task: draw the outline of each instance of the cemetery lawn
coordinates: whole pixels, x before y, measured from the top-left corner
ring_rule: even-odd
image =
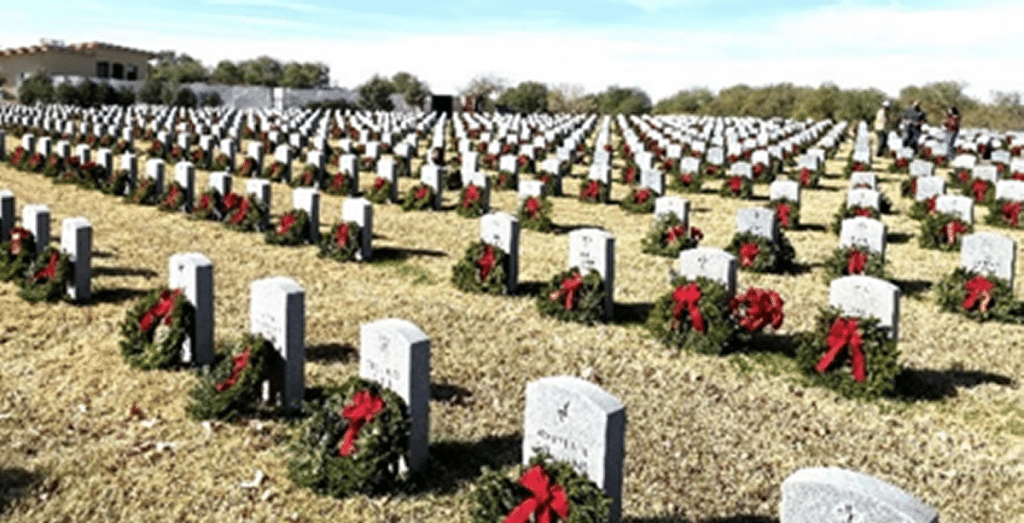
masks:
[[[568,235],[522,231],[520,272],[524,295],[509,297],[464,294],[450,284],[451,269],[478,234],[479,224],[451,211],[457,192],[445,193],[445,212],[402,212],[398,205],[375,205],[374,262],[342,264],[318,258],[316,248],[267,246],[261,234],[245,234],[69,186],[54,186],[47,178],[0,166],[0,187],[12,190],[18,204],[48,204],[57,236],[62,218],[85,215],[93,226],[93,303],[85,306],[24,303],[10,282],[0,286],[0,519],[23,522],[82,521],[410,521],[469,522],[473,486],[482,466],[507,467],[519,462],[526,383],[560,373],[592,380],[624,402],[627,412],[623,517],[634,522],[775,521],[784,479],[800,467],[835,466],[859,471],[898,485],[939,510],[942,522],[1024,521],[1024,392],[1016,385],[1024,370],[1024,327],[981,323],[938,311],[933,285],[957,266],[959,253],[924,250],[917,246],[919,224],[906,216],[911,200],[899,196],[900,175],[885,173],[889,160],[878,162],[882,190],[894,201],[895,214],[888,214],[890,270],[902,290],[899,397],[860,403],[805,384],[784,352],[788,335],[810,330],[828,295],[822,265],[839,241],[827,228],[845,195],[846,180],[839,177],[851,144],[847,141],[828,166],[822,189],[803,191],[802,231],[787,231],[800,268],[795,275],[738,274],[738,291],[754,286],[777,290],[785,301],[786,316],[776,347],[758,347],[751,353],[716,357],[672,352],[648,337],[642,325],[651,304],[670,289],[666,279],[673,260],[642,254],[640,244],[651,224],[651,215],[628,215],[616,205],[584,204],[574,197],[587,168],[578,165],[564,186],[567,197],[554,199],[552,220],[560,227],[602,226],[616,237],[616,322],[590,327],[540,317],[532,295],[567,263]],[[409,319],[432,339],[431,460],[427,474],[392,496],[330,499],[296,487],[287,479],[288,444],[293,422],[283,418],[200,424],[186,417],[187,393],[196,380],[189,371],[138,371],[123,363],[118,349],[119,321],[139,296],[166,282],[168,258],[179,252],[202,252],[214,262],[216,338],[229,341],[248,331],[250,281],[276,275],[291,277],[306,289],[307,387],[339,384],[358,372],[359,324],[389,317]],[[702,193],[682,195],[692,201],[691,224],[704,230],[703,246],[726,247],[732,237],[737,208],[767,203],[768,185],[755,185],[756,202],[722,198],[713,178]],[[322,230],[340,218],[341,197],[321,195]],[[1007,234],[1024,246],[1024,233],[984,225],[985,208],[976,209],[976,230]],[[279,217],[291,204],[289,187],[275,183],[273,216]],[[515,214],[515,192],[494,192],[493,207]],[[1015,294],[1024,297],[1024,278],[1018,261]],[[615,182],[611,199],[623,198],[629,189]],[[206,187],[209,172],[198,171],[196,187]],[[415,182],[402,177],[400,193]]]

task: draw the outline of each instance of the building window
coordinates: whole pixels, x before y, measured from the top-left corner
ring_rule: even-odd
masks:
[[[124,65],[120,63],[114,63],[112,66],[112,72],[111,77],[117,79],[124,79]]]
[[[129,65],[126,72],[125,79],[128,80],[138,80],[138,70],[137,66],[133,65]]]
[[[109,71],[109,62],[101,61],[102,62],[97,62],[96,67],[96,76],[100,78],[107,78],[110,76]]]

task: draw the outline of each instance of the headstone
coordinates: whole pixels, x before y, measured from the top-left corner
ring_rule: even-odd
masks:
[[[615,240],[612,235],[602,230],[593,228],[582,228],[573,230],[569,234],[569,267],[579,269],[584,276],[591,270],[596,270],[601,276],[604,281],[606,296],[604,311],[605,319],[610,319],[614,311],[615,267]]]
[[[213,263],[205,256],[198,253],[179,253],[171,256],[169,262],[169,287],[173,289],[180,288],[195,312],[192,330],[183,344],[181,357],[182,361],[199,366],[211,365],[214,361],[214,296]]]
[[[850,176],[849,188],[852,189],[864,188],[873,190],[877,190],[877,176],[872,172],[856,171],[858,172],[852,172]]]
[[[11,191],[5,189],[0,191],[0,243],[4,243],[10,241],[10,232],[13,227],[15,219],[15,197]]]
[[[388,200],[391,202],[397,202],[398,198],[398,188],[397,169],[393,158],[389,157],[384,157],[379,160],[377,164],[377,176],[389,180],[391,187]]]
[[[27,158],[35,153],[36,138],[35,135],[28,133],[24,133],[22,137],[21,145],[24,150]]]
[[[87,163],[91,161],[91,151],[90,147],[86,144],[80,144],[75,147],[75,153],[78,158],[82,164]]]
[[[665,177],[664,173],[658,170],[650,169],[643,169],[640,173],[640,187],[649,189],[659,196],[665,193]]]
[[[698,247],[681,251],[677,259],[678,271],[678,276],[693,280],[698,277],[704,277],[722,284],[730,297],[735,294],[738,263],[735,256],[721,249],[706,247]]]
[[[748,162],[742,161],[738,161],[730,165],[729,176],[740,176],[749,179],[753,179],[753,172],[751,164]]]
[[[579,473],[585,475],[613,499],[608,513],[611,522],[619,522],[621,509],[626,420],[626,410],[622,402],[595,384],[578,378],[566,376],[540,378],[527,384],[522,449],[522,462],[527,463],[537,451],[549,454],[556,461],[568,463]]]
[[[265,204],[268,210],[272,208],[272,194],[270,182],[264,179],[248,179],[246,182],[246,196],[250,194],[254,195],[257,200]],[[269,224],[269,211],[264,217],[261,227],[266,228]]]
[[[222,198],[231,192],[233,179],[230,174],[224,171],[218,171],[216,172],[211,172],[209,179],[209,186],[218,192],[218,193]]]
[[[480,239],[485,243],[502,249],[508,257],[508,263],[505,268],[506,279],[505,286],[507,294],[515,294],[518,283],[520,225],[516,218],[503,212],[485,214],[480,221]]]
[[[884,260],[886,244],[886,226],[884,222],[871,218],[859,216],[845,219],[841,222],[840,237],[840,248],[855,247],[866,249],[870,252],[879,254]]]
[[[973,223],[974,202],[973,198],[959,195],[941,195],[936,198],[935,203],[935,211],[944,214],[954,216],[964,223],[969,224]]]
[[[163,160],[158,158],[153,158],[146,161],[146,176],[154,181],[157,195],[162,194],[163,192],[164,178],[165,165]]]
[[[545,187],[544,183],[538,180],[520,180],[518,186],[518,198],[521,202],[530,196],[540,198],[545,196]]]
[[[976,165],[972,170],[972,178],[989,181],[994,184],[998,181],[998,174],[997,167],[993,165]]]
[[[611,171],[609,166],[604,164],[592,164],[589,169],[588,176],[588,180],[596,180],[610,186],[611,184]]]
[[[680,173],[685,174],[694,174],[699,173],[700,169],[700,160],[691,156],[687,156],[689,157],[682,158],[680,162]]]
[[[960,266],[972,272],[996,277],[1007,281],[1012,290],[1015,271],[1015,241],[1007,236],[985,232],[980,232],[963,236],[961,241]]]
[[[283,180],[287,182],[291,180],[292,174],[291,172],[292,168],[292,151],[289,145],[282,144],[277,146],[274,153],[275,160],[282,163],[284,166],[281,176]]]
[[[772,182],[769,187],[770,201],[787,201],[799,204],[801,195],[801,188],[799,183],[795,181],[786,179],[781,179]]]
[[[345,198],[342,203],[342,221],[347,222],[354,222],[359,225],[361,230],[360,237],[360,246],[359,250],[356,254],[356,259],[360,261],[370,261],[372,257],[373,215],[373,204],[364,198]]]
[[[264,152],[262,143],[256,142],[249,142],[247,149],[248,156],[254,160],[256,165],[255,164],[256,173],[262,173],[264,165],[263,164],[263,158]]]
[[[316,244],[319,240],[319,211],[320,195],[318,189],[314,187],[299,187],[292,190],[293,208],[303,210],[307,213],[309,220],[309,227],[308,234],[306,242]]]
[[[754,235],[765,239],[772,243],[778,242],[779,233],[777,216],[774,210],[764,207],[745,207],[737,210],[736,225],[738,233],[748,232]]]
[[[189,162],[178,162],[175,166],[175,181],[183,188],[184,192],[185,202],[183,206],[183,212],[190,213],[192,209],[195,190],[195,170],[193,164]]]
[[[433,189],[434,195],[433,210],[440,210],[443,195],[444,183],[442,172],[437,166],[424,164],[421,169],[420,181]]]
[[[519,169],[518,162],[518,158],[514,155],[502,155],[499,159],[499,171],[503,171],[511,173],[514,175],[518,175]]]
[[[288,411],[295,411],[300,408],[305,395],[304,378],[305,348],[304,344],[305,322],[305,290],[291,278],[281,277],[272,277],[251,282],[250,287],[250,333],[261,335],[271,343],[278,355],[268,366],[269,379],[263,383],[263,400],[271,404],[279,406]]]
[[[360,328],[360,342],[359,375],[364,379],[372,380],[393,391],[407,403],[410,416],[410,434],[405,466],[411,471],[420,470],[426,464],[429,454],[429,409],[430,387],[430,340],[423,331],[409,321],[391,318],[363,324]]]
[[[23,206],[21,223],[23,228],[27,229],[32,233],[35,244],[35,254],[36,256],[44,250],[50,243],[50,236],[51,214],[49,209],[46,205],[40,204],[29,204]]]
[[[6,160],[6,135],[4,130],[0,129],[0,161]]]
[[[827,523],[836,522],[879,523],[939,523],[939,517],[936,510],[900,488],[868,475],[839,468],[805,468],[795,472],[783,482],[780,523]]]
[[[1020,202],[1024,202],[1024,181],[1014,179],[1012,180],[1000,180],[995,183],[995,200],[1004,200]]]
[[[683,198],[676,196],[665,196],[655,199],[654,220],[656,221],[666,214],[674,214],[681,222],[684,229],[689,230],[689,224],[688,220],[689,210],[689,201]]]
[[[847,192],[847,197],[846,202],[848,207],[870,208],[879,211],[881,204],[881,196],[878,191],[870,189],[852,189]]]
[[[892,340],[898,340],[899,303],[900,291],[896,285],[875,277],[860,275],[854,275],[833,279],[830,284],[829,291],[829,305],[841,309],[844,315],[864,318],[873,317],[879,319],[879,326],[888,331]]]
[[[936,197],[945,193],[945,180],[937,176],[923,176],[916,179],[916,186],[915,201],[923,201],[932,197]]]
[[[915,159],[909,164],[909,172],[911,177],[921,177],[932,176],[934,173],[934,163],[925,160]]]
[[[71,300],[79,303],[88,302],[91,298],[91,266],[92,244],[92,227],[85,217],[69,217],[62,220],[61,239],[61,250],[68,253],[72,266],[72,278],[67,287],[67,294]]]
[[[49,156],[51,154],[52,150],[51,138],[47,136],[43,136],[38,139],[37,145],[37,149],[41,154],[44,158]]]

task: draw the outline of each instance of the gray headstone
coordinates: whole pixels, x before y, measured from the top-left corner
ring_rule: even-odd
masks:
[[[937,511],[910,494],[895,486],[868,475],[837,468],[805,468],[795,472],[782,483],[781,523],[938,523],[939,519]]]
[[[871,172],[865,172],[861,171],[851,173],[850,177],[849,188],[851,189],[864,188],[873,190],[877,190],[877,177],[875,173]]]
[[[284,166],[282,173],[282,179],[287,182],[291,180],[292,160],[292,151],[289,145],[282,144],[277,146],[274,153],[275,160],[282,163]]]
[[[683,198],[676,196],[664,196],[655,199],[654,220],[656,221],[666,214],[674,214],[681,221],[684,228],[689,229],[688,217],[689,213],[689,201]]]
[[[568,463],[579,473],[585,475],[612,498],[609,515],[611,522],[619,522],[621,512],[626,416],[625,406],[616,398],[595,384],[575,377],[555,376],[540,379],[527,384],[522,449],[522,462],[527,463],[537,451],[548,453],[557,461]]]
[[[32,233],[35,244],[35,255],[41,253],[50,243],[51,214],[49,209],[46,205],[40,204],[28,204],[23,206],[21,223],[24,228]]]
[[[785,179],[773,181],[770,185],[769,190],[771,201],[786,201],[800,203],[801,191],[800,183],[792,180]]]
[[[935,205],[935,211],[940,213],[957,217],[960,220],[967,224],[973,224],[974,203],[973,198],[959,195],[941,195],[936,198]]]
[[[515,294],[518,283],[520,225],[516,218],[504,212],[486,214],[480,218],[480,237],[483,242],[501,249],[508,255],[508,265],[506,275],[506,289],[509,294]]]
[[[970,271],[996,277],[1007,281],[1012,290],[1015,271],[1015,241],[1007,236],[985,232],[980,232],[963,236],[961,240],[960,266]]]
[[[574,229],[569,234],[569,268],[579,268],[581,274],[585,275],[591,270],[596,270],[603,278],[606,291],[605,316],[608,320],[614,312],[615,266],[615,240],[612,235],[600,229],[588,228]]]
[[[723,250],[709,247],[698,247],[681,251],[677,259],[678,275],[693,280],[699,277],[704,277],[722,284],[730,297],[735,294],[738,263],[735,256]]]
[[[1019,202],[1024,201],[1024,181],[1012,179],[1014,180],[1000,180],[995,183],[995,199],[1013,201]]]
[[[250,333],[261,335],[271,343],[280,357],[268,370],[270,379],[263,384],[263,400],[271,404],[278,405],[286,410],[299,410],[305,394],[304,379],[305,347],[304,343],[305,323],[305,290],[290,277],[272,277],[251,282],[250,287]]]
[[[61,250],[67,253],[72,264],[73,279],[67,286],[67,294],[72,301],[81,303],[88,302],[91,298],[91,266],[92,244],[92,227],[85,217],[69,217],[62,220],[61,239]]]
[[[183,344],[181,358],[183,362],[201,366],[212,364],[214,360],[214,293],[213,264],[207,257],[199,253],[179,253],[171,256],[169,262],[169,288],[181,288],[185,297],[193,307],[195,312],[193,329]]]
[[[317,243],[319,240],[319,209],[320,197],[318,189],[314,187],[299,187],[292,190],[293,208],[305,210],[309,218],[309,229],[307,239],[308,243]]]
[[[846,201],[848,207],[872,208],[870,209],[880,210],[881,202],[881,195],[878,191],[869,189],[852,189],[847,192],[847,197]]]
[[[342,203],[342,221],[347,222],[355,222],[361,227],[360,242],[360,248],[356,255],[356,259],[360,261],[370,261],[372,257],[373,204],[364,198],[345,198]]]
[[[429,186],[434,190],[434,199],[433,210],[440,210],[443,195],[444,183],[442,172],[436,165],[423,165],[421,170],[420,181]]]
[[[737,232],[742,233],[747,232],[765,239],[772,243],[777,243],[779,235],[778,223],[776,213],[772,209],[764,207],[745,207],[737,210],[736,222]]]
[[[892,340],[898,340],[899,307],[900,291],[896,285],[875,277],[860,275],[853,275],[833,279],[830,284],[829,291],[829,305],[837,307],[842,310],[845,315],[863,318],[873,317],[879,319],[879,326],[889,331]]]
[[[254,160],[256,164],[256,173],[262,173],[263,167],[263,158],[264,152],[262,143],[256,142],[249,142],[247,149],[248,156]]]
[[[852,247],[850,246],[866,249],[870,252],[879,254],[885,259],[886,239],[886,226],[884,222],[871,218],[858,216],[841,221],[840,240],[840,248]]]
[[[406,320],[391,318],[363,324],[360,328],[360,343],[359,374],[362,378],[378,382],[384,387],[393,391],[407,403],[411,424],[406,466],[411,471],[420,470],[427,462],[429,454],[429,407],[430,385],[430,340],[420,328]]]
[[[916,186],[915,201],[923,201],[933,197],[939,196],[945,194],[945,180],[937,176],[921,176],[916,179]]]

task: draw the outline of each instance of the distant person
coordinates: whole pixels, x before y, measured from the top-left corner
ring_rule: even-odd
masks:
[[[878,140],[878,146],[876,156],[881,157],[885,155],[888,150],[887,143],[888,133],[891,127],[890,106],[890,102],[885,99],[877,112],[873,123],[873,127]]]
[[[919,101],[914,101],[912,105],[903,114],[903,124],[904,128],[903,145],[912,149],[916,155],[922,130],[923,124],[926,123],[926,114],[921,108]]]
[[[947,114],[943,124],[945,131],[946,155],[947,161],[952,161],[956,154],[955,143],[956,139],[960,130],[961,118],[960,114],[956,106],[952,106],[947,110]]]

